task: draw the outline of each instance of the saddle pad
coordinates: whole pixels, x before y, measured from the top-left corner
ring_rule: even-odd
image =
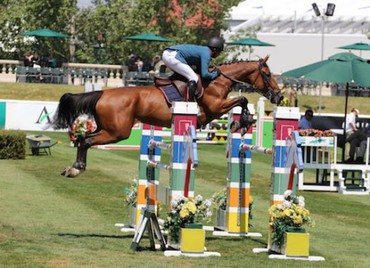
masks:
[[[162,92],[165,97],[166,100],[169,105],[172,105],[172,102],[177,101],[184,101],[183,98],[176,87],[172,85],[167,85],[169,86],[159,87],[159,88]]]

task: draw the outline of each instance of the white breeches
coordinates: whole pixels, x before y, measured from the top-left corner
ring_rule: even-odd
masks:
[[[169,68],[173,71],[183,76],[188,79],[188,81],[194,80],[192,81],[198,82],[198,77],[197,75],[192,68],[188,65],[179,61],[179,60],[175,58],[178,52],[173,50],[165,50],[162,55],[162,59],[163,61],[167,66]]]

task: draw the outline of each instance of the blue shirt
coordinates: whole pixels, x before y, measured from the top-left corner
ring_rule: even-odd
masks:
[[[311,121],[307,120],[305,116],[303,116],[299,122],[298,128],[301,129],[312,129],[312,125]]]
[[[179,45],[172,46],[169,48],[178,51],[176,58],[181,62],[190,65],[194,65],[200,70],[202,79],[212,80],[217,79],[218,75],[216,71],[210,73],[208,69],[209,68],[209,64],[211,60],[210,51],[209,47],[205,46],[192,45],[187,44]]]

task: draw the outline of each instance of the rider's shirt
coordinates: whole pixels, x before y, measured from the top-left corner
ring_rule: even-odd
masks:
[[[195,45],[185,44],[183,45],[178,45],[172,46],[168,49],[177,51],[176,58],[181,62],[190,65],[194,65],[200,70],[202,79],[212,80],[217,79],[218,75],[216,71],[210,73],[208,70],[210,61],[211,61],[210,50],[207,46],[201,46]]]

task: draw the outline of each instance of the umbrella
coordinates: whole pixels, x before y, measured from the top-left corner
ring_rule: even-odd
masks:
[[[300,78],[304,78],[310,80],[322,82],[347,83],[355,83],[364,86],[370,86],[370,64],[366,60],[351,53],[339,53],[330,57],[326,60],[321,61],[295,69],[282,73],[283,76],[286,76]]]
[[[345,113],[344,122],[346,122],[347,114],[347,109],[349,90],[349,83],[355,83],[363,86],[370,87],[370,65],[368,61],[351,53],[339,53],[330,57],[326,60],[321,61],[295,69],[282,73],[283,76],[302,78],[322,82],[330,82],[346,84],[345,105]],[[321,89],[320,91],[320,105],[321,103]],[[342,155],[342,161],[344,157],[344,149]],[[344,134],[346,131],[344,123]],[[321,104],[319,108],[321,109]]]
[[[165,42],[169,42],[173,41],[166,38],[160,36],[152,33],[151,33],[146,32],[141,34],[132,36],[124,37],[125,40],[148,41]]]
[[[251,47],[254,46],[275,46],[275,45],[265,42],[262,41],[254,38],[246,38],[237,40],[234,41],[226,42],[226,44],[231,45],[238,45],[249,46],[249,59],[250,57],[251,51]]]
[[[360,57],[361,55],[361,51],[364,50],[370,50],[370,45],[366,43],[360,42],[358,43],[356,43],[352,44],[339,47],[338,47],[339,49],[356,50],[360,50]]]
[[[62,33],[56,32],[52,30],[48,29],[37,29],[39,30],[29,31],[21,33],[21,35],[26,36],[44,37],[64,38],[69,38],[69,35],[64,34]]]

